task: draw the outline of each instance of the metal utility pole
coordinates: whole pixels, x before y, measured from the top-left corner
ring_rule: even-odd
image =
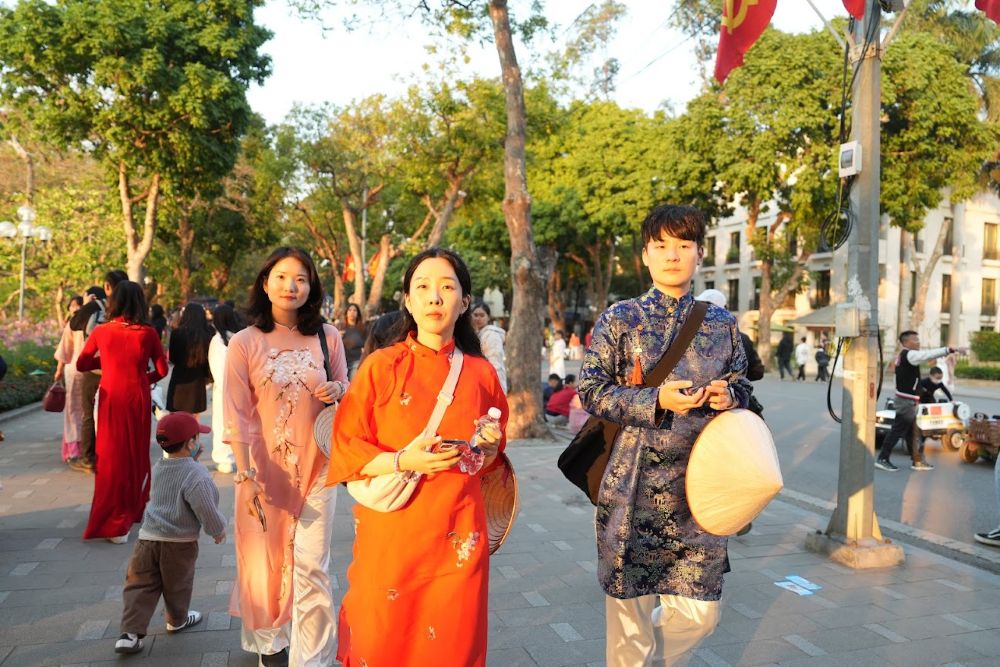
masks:
[[[876,388],[878,381],[878,281],[880,206],[880,92],[881,64],[880,26],[881,14],[878,2],[867,2],[864,20],[856,24],[852,61],[859,64],[853,95],[852,139],[861,145],[862,165],[851,190],[850,208],[856,222],[848,246],[847,296],[857,310],[858,336],[850,340],[846,351],[843,391],[838,503],[825,533],[810,534],[805,542],[808,549],[827,554],[834,560],[855,568],[882,567],[903,563],[903,550],[881,536],[874,510],[874,485]]]

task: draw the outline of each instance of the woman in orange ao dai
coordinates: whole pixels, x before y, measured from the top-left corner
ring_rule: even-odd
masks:
[[[428,452],[444,438],[471,441],[478,418],[495,406],[502,412],[499,438],[483,437],[477,441],[487,454],[482,471],[493,465],[505,442],[502,434],[508,415],[506,397],[492,365],[481,354],[479,341],[470,321],[471,277],[459,255],[434,247],[414,257],[404,276],[405,309],[393,344],[366,357],[339,407],[335,423],[328,484],[394,473],[394,457],[400,471],[424,473],[407,505],[395,512],[379,512],[356,503],[354,510],[356,532],[353,559],[347,573],[349,584],[340,614],[338,657],[348,667],[485,666],[487,636],[488,540],[484,504],[478,475],[460,471],[458,451]],[[452,353],[457,347],[465,357],[454,396],[434,437],[421,437],[449,371]],[[397,457],[396,452],[412,442],[412,446]]]

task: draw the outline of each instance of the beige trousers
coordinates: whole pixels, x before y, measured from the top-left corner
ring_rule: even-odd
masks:
[[[325,465],[306,498],[294,537],[294,562],[292,578],[294,597],[291,622],[280,627],[255,630],[241,629],[241,642],[244,650],[261,654],[273,654],[289,647],[289,665],[296,667],[326,667],[333,664],[335,656],[337,619],[333,605],[329,572],[330,548],[336,499],[336,488],[325,486],[327,473]]]
[[[675,595],[648,595],[624,600],[606,596],[606,660],[608,667],[644,667],[652,665],[674,665],[681,656],[713,632],[719,623],[721,612],[719,601],[702,601]]]

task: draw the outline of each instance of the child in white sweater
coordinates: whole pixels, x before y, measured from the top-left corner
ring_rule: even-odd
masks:
[[[202,614],[189,609],[198,550],[198,536],[202,528],[219,544],[225,540],[226,521],[218,509],[219,493],[206,468],[196,460],[202,451],[198,434],[211,432],[209,428],[200,424],[191,413],[173,412],[158,422],[156,437],[167,457],[157,462],[153,470],[149,500],[146,506],[138,540],[129,563],[123,593],[124,608],[121,624],[121,634],[115,645],[116,653],[137,653],[143,650],[143,638],[161,595],[164,599],[167,632],[178,632],[201,622]]]

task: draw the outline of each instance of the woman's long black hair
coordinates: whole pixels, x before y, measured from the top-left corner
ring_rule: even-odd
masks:
[[[264,290],[264,286],[273,267],[280,261],[290,256],[301,262],[306,269],[309,277],[310,291],[306,301],[298,310],[297,328],[300,333],[311,336],[319,332],[324,322],[320,309],[323,299],[323,288],[314,263],[308,252],[300,248],[286,246],[275,249],[264,263],[251,289],[247,311],[250,323],[266,333],[275,329],[271,301]]]
[[[432,247],[416,255],[411,261],[404,274],[403,281],[403,292],[408,295],[413,275],[420,264],[425,260],[432,258],[443,258],[451,264],[462,289],[462,296],[472,296],[472,285],[471,276],[467,266],[457,253],[440,247]],[[457,348],[465,354],[482,357],[480,341],[471,321],[471,307],[460,314],[455,324],[453,337]],[[417,333],[417,325],[410,312],[404,308],[391,344],[405,340],[409,333]]]
[[[196,303],[188,303],[184,308],[181,315],[179,326],[174,334],[181,333],[187,349],[187,357],[184,364],[190,368],[201,366],[207,363],[209,345],[214,332],[208,322],[204,307]]]
[[[228,346],[231,335],[241,330],[246,326],[242,319],[231,305],[223,303],[216,306],[212,312],[212,320],[214,325],[224,344]]]
[[[115,286],[112,292],[108,309],[108,315],[109,319],[121,317],[128,323],[134,325],[147,323],[146,316],[147,310],[145,296],[142,286],[135,282],[127,280],[121,280]]]

